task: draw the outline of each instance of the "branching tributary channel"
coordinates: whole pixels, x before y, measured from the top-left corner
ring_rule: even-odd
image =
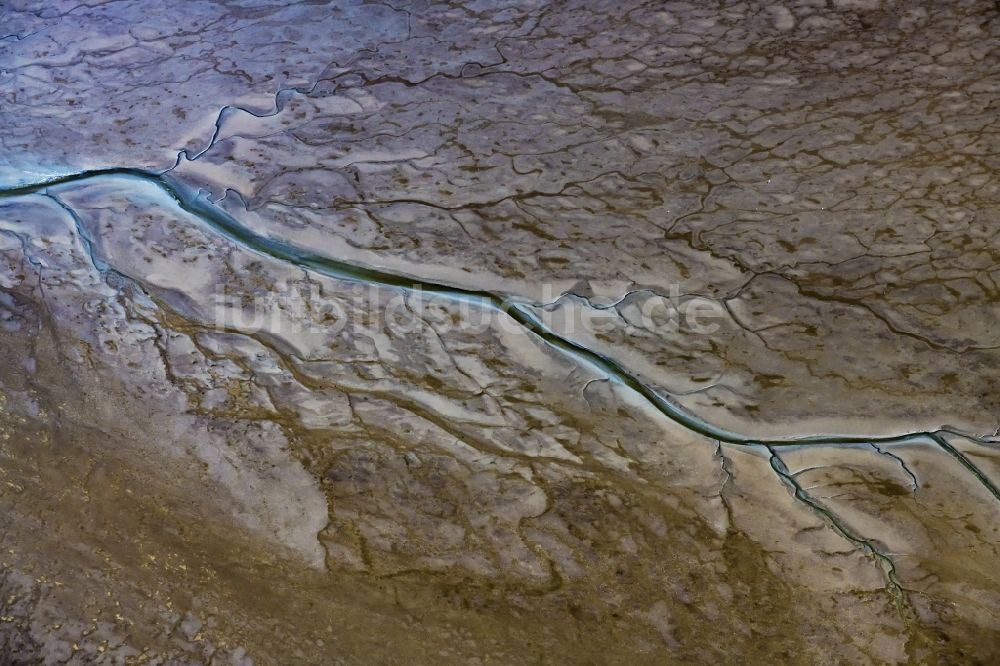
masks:
[[[965,468],[1000,502],[1000,489],[970,459],[947,440],[946,435],[958,436],[981,445],[991,444],[983,438],[946,427],[937,430],[873,437],[850,435],[809,435],[782,438],[752,437],[733,432],[704,421],[673,402],[637,377],[617,361],[554,332],[527,309],[538,305],[513,295],[463,288],[337,260],[255,232],[209,200],[206,195],[166,175],[136,168],[115,167],[80,172],[33,183],[0,189],[0,199],[45,193],[50,188],[107,178],[132,178],[154,185],[176,202],[178,206],[210,227],[213,231],[251,251],[334,279],[426,293],[476,304],[484,308],[507,314],[525,329],[559,352],[597,370],[636,393],[667,418],[694,432],[725,444],[765,449],[770,455],[771,468],[792,490],[797,498],[830,522],[838,533],[862,548],[878,561],[895,596],[901,593],[892,562],[867,539],[857,535],[802,489],[776,452],[777,448],[825,445],[872,445],[877,449],[882,445],[917,443],[936,445]]]

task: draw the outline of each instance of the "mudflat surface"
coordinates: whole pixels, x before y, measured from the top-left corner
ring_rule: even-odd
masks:
[[[863,664],[996,663],[1000,654],[1000,10],[995,2],[464,2],[10,2],[0,6],[0,662],[16,664]]]

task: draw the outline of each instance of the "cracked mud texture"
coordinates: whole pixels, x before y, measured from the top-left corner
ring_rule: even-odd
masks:
[[[1000,163],[1000,8],[991,1],[583,2],[78,2],[11,0],[0,5],[0,664],[748,664],[993,664],[1000,658]],[[715,314],[708,329],[673,317],[690,306]]]

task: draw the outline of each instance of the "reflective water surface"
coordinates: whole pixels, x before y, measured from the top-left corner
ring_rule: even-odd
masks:
[[[1000,9],[991,1],[848,0],[785,2],[267,2],[9,1],[0,6],[0,656],[2,664],[334,664],[995,663],[1000,654],[1000,161]]]

